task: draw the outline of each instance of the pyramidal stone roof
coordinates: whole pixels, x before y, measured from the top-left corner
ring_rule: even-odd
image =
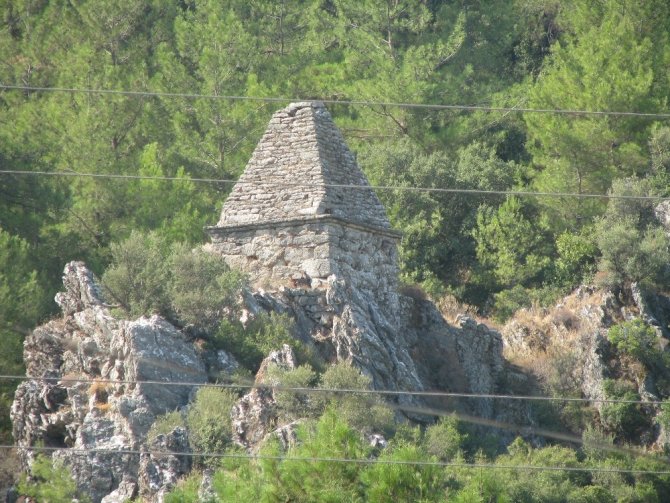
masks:
[[[298,102],[290,105],[274,114],[265,133],[259,142],[245,170],[225,202],[216,229],[280,222],[332,218],[394,234],[383,206],[372,190],[328,111],[321,102]]]

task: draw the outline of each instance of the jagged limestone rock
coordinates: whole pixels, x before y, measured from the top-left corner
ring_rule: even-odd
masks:
[[[666,200],[658,204],[654,209],[654,213],[656,217],[661,224],[664,228],[670,237],[670,201]]]
[[[239,400],[232,409],[231,415],[233,431],[233,441],[239,446],[252,450],[260,444],[275,427],[278,419],[275,397],[272,389],[260,387],[253,389]],[[261,363],[255,379],[255,385],[272,384],[267,382],[267,370],[269,365],[273,364],[285,370],[291,370],[296,368],[296,357],[290,346],[284,345],[281,349],[271,352]]]
[[[24,382],[18,387],[11,411],[15,439],[26,465],[30,464],[33,454],[29,448],[39,443],[59,448],[52,456],[62,459],[70,468],[79,486],[91,495],[94,503],[111,494],[125,495],[134,483],[144,493],[139,455],[114,452],[120,450],[137,450],[145,443],[148,430],[157,416],[187,404],[192,386],[163,386],[160,382],[179,382],[202,383],[207,382],[207,370],[196,349],[180,331],[159,316],[145,317],[132,321],[114,319],[107,308],[95,278],[82,263],[72,262],[65,267],[64,278],[65,291],[56,298],[63,308],[64,317],[37,328],[26,340],[24,348],[27,373],[37,380]],[[137,381],[158,381],[154,383],[137,383]]]
[[[189,473],[192,463],[191,449],[189,443],[187,430],[182,427],[178,427],[166,435],[159,435],[148,446],[149,452],[142,454],[140,462],[140,475],[141,489],[140,494],[143,498],[150,499],[158,503],[162,503],[165,496],[175,485],[181,477]]]

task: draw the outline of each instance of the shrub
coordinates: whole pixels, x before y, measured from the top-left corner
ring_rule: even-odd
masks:
[[[193,250],[181,243],[170,244],[159,233],[153,232],[146,235],[133,231],[127,240],[111,245],[112,264],[103,275],[102,282],[108,296],[115,300],[129,316],[135,316],[159,313],[171,320],[194,325],[200,329],[211,331],[221,318],[225,309],[233,307],[245,283],[244,275],[231,270],[220,256],[200,250]]]
[[[469,439],[467,433],[462,433],[459,429],[459,420],[454,416],[446,416],[440,420],[437,424],[429,426],[426,430],[425,437],[425,448],[428,453],[437,457],[443,461],[450,461],[457,456],[461,450],[462,445]]]
[[[187,477],[179,481],[174,489],[170,493],[165,496],[164,503],[182,503],[200,501],[199,496],[199,491],[202,480],[202,474],[196,471],[192,473]]]
[[[223,320],[212,341],[217,348],[226,350],[235,356],[242,365],[253,371],[257,371],[263,358],[271,351],[276,350],[286,344],[290,345],[294,350],[299,360],[304,361],[308,358],[308,353],[305,347],[292,336],[293,326],[293,321],[287,314],[269,313],[261,313],[249,321],[246,326],[236,320]]]
[[[22,476],[18,486],[18,490],[20,494],[33,498],[39,502],[57,502],[72,501],[76,500],[82,503],[90,500],[86,496],[78,492],[76,484],[69,469],[59,460],[53,460],[45,456],[38,456],[33,463],[31,467],[32,478],[29,480],[27,476]]]
[[[656,419],[659,425],[660,425],[666,430],[670,430],[670,401],[666,400],[660,405],[660,411]]]
[[[551,240],[547,239],[546,228],[539,219],[525,215],[531,211],[519,199],[511,197],[496,209],[486,206],[480,207],[477,216],[477,225],[473,235],[477,243],[476,253],[481,265],[491,271],[496,281],[503,287],[511,287],[515,285],[527,286],[540,280],[551,264]]]
[[[631,282],[639,282],[653,286],[662,286],[667,282],[670,272],[668,265],[670,261],[669,238],[654,216],[652,200],[643,199],[637,200],[612,198],[608,204],[607,211],[596,226],[596,240],[602,256],[598,264],[601,280],[606,286],[616,286]],[[648,181],[631,178],[614,181],[611,193],[618,196],[651,196],[653,191]]]
[[[382,463],[376,463],[366,468],[360,475],[360,479],[366,487],[366,501],[375,502],[402,501],[439,501],[444,494],[445,472],[440,467],[428,465],[423,466],[404,464],[394,464],[394,462],[431,462],[436,460],[433,456],[427,455],[425,451],[418,446],[412,445],[401,445],[392,449],[386,449],[379,458]]]
[[[670,253],[668,249],[668,239],[664,230],[659,227],[650,227],[645,230],[639,230],[631,219],[626,219],[622,221],[611,223],[603,221],[600,226],[598,241],[602,254],[598,267],[602,274],[602,283],[606,286],[614,286],[632,282],[639,282],[652,286],[662,286],[668,278],[668,263],[670,263]]]
[[[169,270],[168,266],[169,244],[157,233],[153,232],[146,235],[134,230],[124,242],[111,244],[110,249],[112,260],[112,264],[105,272],[102,277],[102,283],[106,293],[110,297],[130,316],[138,316],[155,312],[164,313],[169,312],[169,301],[167,294],[166,285],[169,281]]]
[[[627,354],[637,359],[641,362],[648,366],[654,365],[660,358],[660,351],[656,334],[654,330],[640,319],[634,319],[619,324],[612,327],[608,330],[608,340],[619,352]]]
[[[202,387],[196,393],[194,402],[190,407],[187,414],[187,423],[191,445],[195,452],[221,452],[230,444],[232,432],[231,409],[237,400],[237,396],[231,390],[212,387]]]
[[[180,320],[186,323],[192,324],[205,329],[212,329],[222,317],[224,309],[234,306],[237,302],[241,291],[245,285],[245,276],[240,272],[231,270],[220,256],[198,249],[192,251],[185,245],[178,245],[173,248],[171,255],[171,277],[169,293],[173,308]]]
[[[639,431],[647,425],[648,421],[640,408],[640,404],[630,403],[605,403],[600,410],[600,418],[601,422],[606,429],[621,438],[629,440],[635,440]],[[638,393],[633,389],[632,385],[624,381],[619,381],[611,379],[606,379],[603,384],[606,398],[611,399],[634,401],[640,399]]]
[[[558,258],[555,263],[554,270],[555,279],[560,285],[564,285],[568,287],[573,287],[581,283],[586,275],[592,274],[594,270],[595,258],[598,251],[592,235],[593,229],[589,227],[585,227],[579,234],[573,234],[568,232],[564,232],[556,238],[556,246],[558,254]]]
[[[564,293],[562,289],[555,287],[531,288],[527,288],[517,285],[509,289],[499,292],[494,295],[494,309],[493,316],[498,322],[503,323],[513,315],[521,308],[528,308],[534,305],[545,306],[552,304]]]
[[[345,392],[325,392],[315,395],[315,400],[319,401],[324,408],[331,408],[344,420],[351,426],[361,431],[369,432],[389,430],[393,422],[393,414],[391,410],[378,395],[370,394],[361,394]],[[321,377],[321,387],[329,389],[356,389],[367,390],[371,388],[371,379],[363,374],[357,369],[346,362],[341,362],[329,367]]]
[[[301,393],[289,390],[285,391],[278,390],[273,394],[280,414],[285,420],[293,420],[314,415],[316,411],[315,406],[315,402],[310,393]],[[267,370],[269,381],[272,385],[294,388],[305,388],[313,385],[316,380],[316,374],[310,365],[302,365],[294,369],[288,370],[282,368],[275,364],[271,364]]]

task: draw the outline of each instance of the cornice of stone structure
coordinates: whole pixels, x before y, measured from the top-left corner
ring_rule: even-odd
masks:
[[[358,222],[354,222],[335,216],[327,214],[315,215],[270,221],[264,221],[242,224],[206,226],[204,230],[212,237],[216,237],[228,235],[237,232],[247,232],[255,230],[276,230],[282,227],[290,227],[299,226],[311,223],[335,223],[345,227],[368,232],[372,234],[380,235],[397,240],[402,239],[403,233],[393,229],[367,225]]]

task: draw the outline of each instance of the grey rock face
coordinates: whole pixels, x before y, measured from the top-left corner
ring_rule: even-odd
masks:
[[[502,339],[499,333],[466,317],[460,318],[456,326],[448,325],[433,303],[396,294],[397,312],[390,314],[369,297],[331,275],[324,290],[280,288],[277,292],[263,292],[262,301],[268,309],[279,306],[297,320],[296,337],[312,344],[327,362],[345,361],[351,363],[372,379],[373,388],[405,391],[436,390],[492,394],[496,392],[500,379],[507,371],[502,354]],[[272,394],[269,390],[254,390],[239,402],[234,417],[252,419],[253,425],[266,424],[263,428],[251,427],[237,419],[238,442],[248,448],[275,428],[276,416]],[[392,399],[400,409],[407,407],[409,417],[416,417],[412,410],[427,406],[454,408],[488,418],[500,412],[502,405],[489,400],[421,400],[401,394]],[[262,383],[266,364],[271,361],[292,369],[296,363],[286,353],[280,359],[274,354],[263,363],[257,379]],[[257,294],[250,301],[258,307]],[[249,438],[249,431],[259,432]]]
[[[207,379],[205,366],[195,349],[182,333],[158,316],[130,321],[113,319],[104,302],[97,281],[82,263],[70,263],[65,267],[64,278],[66,291],[56,297],[64,311],[64,317],[37,328],[26,340],[24,350],[28,375],[37,378],[19,385],[11,411],[15,438],[25,464],[29,465],[33,455],[29,448],[38,443],[59,448],[52,456],[62,459],[71,469],[79,485],[91,495],[94,501],[115,501],[129,493],[146,492],[141,476],[140,455],[114,452],[138,450],[145,442],[148,430],[157,416],[186,405],[192,386],[163,386],[160,382],[181,382],[204,383]]]
[[[150,452],[141,455],[140,470],[141,496],[157,502],[162,502],[166,494],[172,489],[179,479],[190,471],[192,462],[191,452],[186,429],[182,427],[178,427],[166,435],[159,435],[149,446]]]
[[[236,403],[231,413],[233,429],[233,442],[247,449],[252,449],[260,444],[275,427],[277,420],[276,402],[273,390],[265,388],[254,388]],[[267,380],[267,370],[269,365],[273,364],[285,370],[291,370],[296,368],[296,358],[290,346],[284,345],[281,350],[271,352],[262,362],[256,375],[255,384],[270,384]]]
[[[656,217],[663,226],[668,234],[670,236],[670,201],[663,201],[655,207],[654,212]]]

